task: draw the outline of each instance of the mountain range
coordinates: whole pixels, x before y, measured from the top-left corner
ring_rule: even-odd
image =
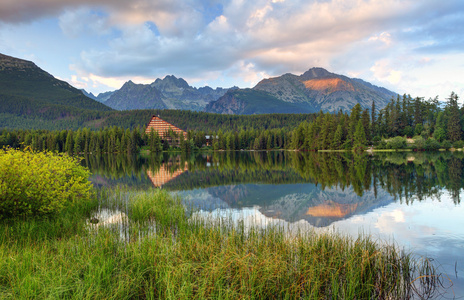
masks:
[[[335,112],[339,110],[348,111],[358,103],[364,108],[371,108],[372,102],[375,102],[375,106],[380,109],[386,106],[392,97],[396,97],[397,94],[384,88],[375,86],[362,80],[331,73],[322,68],[312,68],[301,75],[285,74],[281,76],[262,80],[253,89],[241,89],[228,91],[224,96],[206,106],[205,111],[209,112],[234,114],[274,113],[278,112],[295,113],[312,113],[320,111],[329,112]]]
[[[184,79],[169,75],[150,84],[137,84],[131,81],[126,82],[119,90],[102,93],[97,96],[75,88],[66,82],[55,78],[32,62],[0,54],[0,127],[21,128],[55,128],[59,123],[61,127],[68,128],[88,125],[89,122],[97,122],[109,112],[117,110],[160,109],[175,109],[227,114],[302,113],[313,113],[321,110],[332,112],[340,110],[348,111],[359,102],[363,108],[370,108],[374,100],[377,109],[383,108],[396,94],[384,88],[375,86],[365,81],[331,73],[321,68],[313,68],[301,75],[285,74],[278,77],[264,79],[251,89],[229,88],[192,87]]]
[[[348,111],[358,103],[364,108],[371,108],[373,100],[378,109],[385,107],[392,97],[396,97],[397,94],[384,88],[376,86],[362,80],[332,73],[322,68],[312,68],[301,75],[285,74],[281,76],[262,80],[254,88],[242,89],[235,87],[229,89],[204,87],[196,88],[189,85],[184,79],[169,75],[162,79],[156,79],[152,84],[136,84],[131,81],[127,82],[118,90],[97,95],[83,93],[114,109],[120,110],[141,109],[182,109],[215,113],[228,114],[300,113],[314,113],[319,111],[330,112],[335,112],[339,110]]]
[[[152,84],[137,84],[130,81],[126,82],[119,90],[103,93],[96,96],[83,90],[84,94],[116,110],[151,109],[177,109],[197,111],[203,111],[207,104],[218,99],[226,93],[229,89],[219,88],[213,89],[207,86],[198,88],[190,86],[184,79],[176,77],[172,75],[168,75],[163,79],[156,79]]]

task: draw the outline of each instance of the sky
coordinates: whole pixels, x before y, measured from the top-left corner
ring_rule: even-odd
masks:
[[[333,73],[359,78],[401,94],[409,94],[414,97],[446,99],[453,90],[464,99],[464,0],[220,0],[0,0],[0,53],[32,61],[54,76],[95,94],[118,89],[128,80],[138,83],[150,83],[169,74],[183,78],[192,86],[230,87],[235,86],[243,88],[252,87],[263,79],[289,73],[299,75],[313,67],[322,67]]]

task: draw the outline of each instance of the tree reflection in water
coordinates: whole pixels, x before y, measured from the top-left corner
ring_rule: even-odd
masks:
[[[450,193],[455,204],[460,204],[459,193],[463,185],[462,172],[462,161],[464,157],[463,152],[437,152],[433,153],[417,152],[399,152],[356,155],[350,152],[330,153],[305,152],[265,151],[246,152],[242,151],[223,152],[201,153],[186,155],[163,153],[144,157],[138,156],[116,155],[87,156],[82,163],[92,170],[94,183],[99,186],[111,186],[121,184],[139,189],[162,188],[171,191],[188,191],[200,189],[206,189],[209,195],[231,207],[260,206],[265,215],[291,220],[301,217],[318,226],[326,226],[334,221],[367,211],[395,200],[409,205],[427,198],[439,199],[445,189]]]

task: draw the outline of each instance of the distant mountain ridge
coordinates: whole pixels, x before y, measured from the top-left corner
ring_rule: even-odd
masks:
[[[70,106],[82,109],[103,110],[111,110],[108,107],[84,96],[81,91],[73,87],[65,81],[58,80],[50,74],[40,68],[32,62],[9,56],[0,54],[0,94],[4,96],[15,97],[20,97],[24,100],[42,102],[52,105],[63,105]]]
[[[396,97],[397,94],[384,88],[378,87],[362,80],[331,73],[322,68],[312,68],[299,76],[288,73],[278,77],[263,79],[253,88],[230,91],[216,101],[211,103],[206,107],[205,112],[236,114],[273,113],[279,111],[298,113],[306,113],[322,111],[335,112],[339,110],[348,111],[358,103],[364,108],[370,108],[374,100],[377,110],[385,107],[392,97]],[[261,92],[258,100],[256,96],[256,90]],[[266,107],[266,103],[271,103],[270,108]]]
[[[24,60],[1,54],[0,55],[0,95],[2,99],[0,106],[0,112],[11,113],[9,109],[14,108],[14,101],[21,102],[22,109],[34,113],[34,108],[39,107],[43,110],[56,106],[62,106],[73,107],[77,109],[85,109],[105,111],[111,110],[110,108],[83,95],[81,91],[73,87],[65,81],[58,80],[50,74],[40,68],[30,61]]]
[[[213,89],[207,86],[198,88],[190,86],[184,79],[176,77],[172,75],[168,75],[163,79],[156,79],[152,84],[136,84],[131,81],[126,82],[120,89],[113,92],[107,92],[105,95],[99,94],[95,99],[114,109],[121,110],[144,109],[180,109],[198,111],[202,111],[208,103],[216,100],[225,94],[230,89],[224,88],[220,88]]]
[[[0,54],[0,113],[7,113],[9,118],[26,117],[54,119],[74,118],[82,113],[75,110],[107,111],[112,109],[123,110],[146,109],[174,109],[198,111],[226,114],[304,113],[313,113],[321,110],[333,112],[340,110],[348,111],[358,103],[364,108],[370,108],[374,100],[377,109],[384,108],[396,93],[361,80],[331,73],[322,68],[312,68],[300,75],[286,74],[272,78],[264,79],[251,89],[228,88],[192,87],[184,79],[169,75],[150,84],[136,84],[131,81],[126,82],[119,90],[103,93],[96,96],[83,90],[78,90],[66,82],[57,79],[37,66],[32,62]]]
[[[61,123],[63,127],[80,125],[87,120],[96,117],[103,112],[111,111],[112,109],[83,95],[81,91],[73,87],[66,82],[57,79],[37,66],[33,62],[0,54],[0,128],[49,128]]]

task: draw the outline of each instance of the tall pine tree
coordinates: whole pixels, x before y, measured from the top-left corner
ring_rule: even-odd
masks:
[[[462,130],[460,122],[460,111],[458,105],[458,97],[453,91],[448,99],[447,109],[448,111],[448,120],[447,127],[448,139],[452,142],[461,140],[462,136]]]

